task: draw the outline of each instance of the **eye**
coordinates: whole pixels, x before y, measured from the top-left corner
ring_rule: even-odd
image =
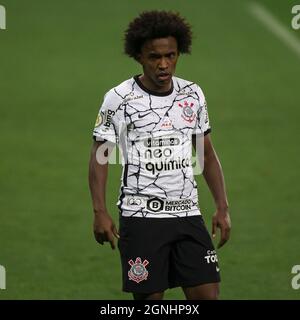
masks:
[[[150,60],[155,60],[160,58],[158,55],[154,54],[150,54],[149,57]]]

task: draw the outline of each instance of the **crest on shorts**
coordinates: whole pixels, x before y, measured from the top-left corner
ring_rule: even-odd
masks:
[[[185,100],[183,104],[179,103],[178,105],[181,109],[182,107],[182,113],[181,117],[186,121],[190,123],[194,121],[196,117],[196,115],[193,109],[194,103],[189,103],[186,101]]]
[[[138,283],[144,280],[147,280],[148,274],[146,267],[149,263],[149,261],[145,260],[144,259],[143,263],[140,257],[137,257],[134,262],[132,259],[128,261],[128,262],[131,267],[128,273],[128,275],[129,279]]]

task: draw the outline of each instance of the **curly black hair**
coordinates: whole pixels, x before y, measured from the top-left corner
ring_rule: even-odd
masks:
[[[160,11],[154,10],[152,11],[145,11],[143,12],[129,24],[128,28],[125,32],[125,38],[124,51],[127,55],[136,59],[141,51],[141,48],[146,40],[160,38],[171,36],[176,37],[179,53],[191,53],[192,34],[191,27],[178,13],[170,11]]]

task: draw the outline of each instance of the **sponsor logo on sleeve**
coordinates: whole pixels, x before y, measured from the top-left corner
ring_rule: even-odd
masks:
[[[112,120],[113,116],[115,115],[115,111],[113,111],[109,109],[104,112],[103,123],[103,125],[108,128],[110,127]]]
[[[205,124],[209,122],[208,114],[207,107],[207,103],[205,100],[204,104],[205,116]]]
[[[103,118],[101,114],[102,113],[99,113],[96,119],[95,126],[96,127],[100,126],[102,124]]]
[[[109,110],[102,111],[101,110],[97,116],[95,124],[95,129],[97,129],[104,133],[108,131],[109,131],[111,125],[112,119],[115,113],[114,111],[107,109]]]

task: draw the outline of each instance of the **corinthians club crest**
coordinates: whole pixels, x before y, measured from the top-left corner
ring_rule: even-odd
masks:
[[[148,274],[146,267],[149,263],[146,259],[142,262],[140,257],[137,257],[135,261],[135,263],[132,259],[128,261],[128,262],[131,267],[128,273],[128,275],[129,279],[134,281],[138,283],[144,280],[147,280]]]
[[[178,104],[181,109],[182,107],[182,113],[181,117],[186,121],[190,123],[194,121],[196,116],[196,115],[193,109],[194,103],[189,103],[186,101],[185,100],[183,104],[180,103]]]

